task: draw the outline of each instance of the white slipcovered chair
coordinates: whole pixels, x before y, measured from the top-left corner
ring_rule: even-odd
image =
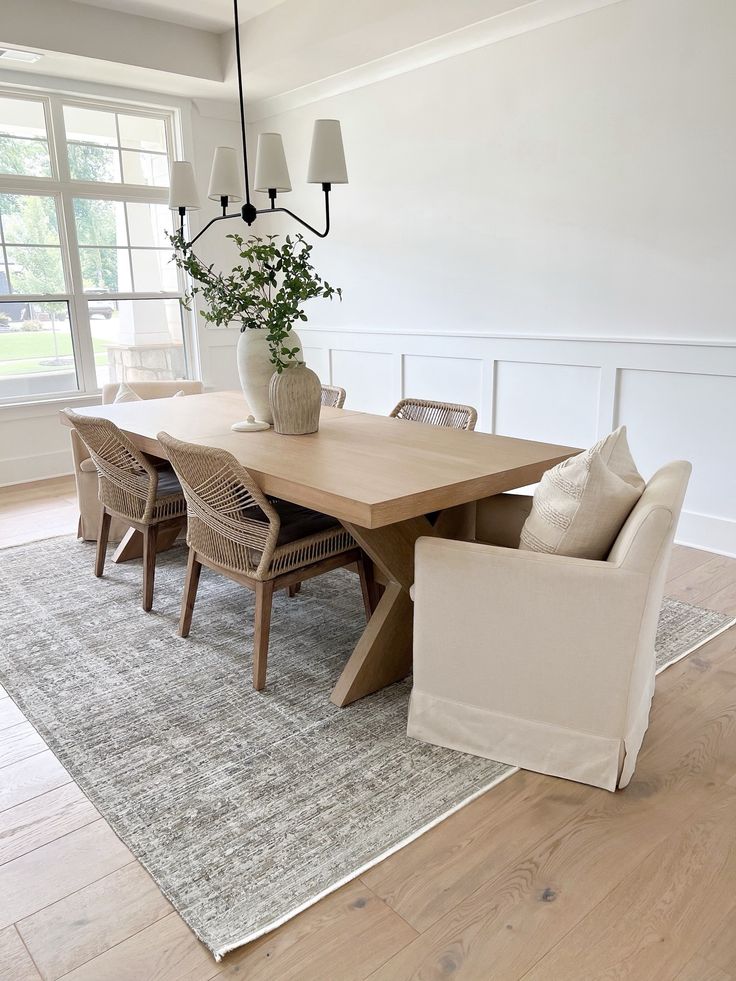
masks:
[[[656,472],[623,526],[606,561],[594,561],[516,549],[532,498],[505,494],[478,503],[477,535],[486,541],[464,542],[422,537],[417,541],[414,595],[414,680],[407,734],[427,742],[611,790],[628,785],[648,723],[655,678],[654,643],[672,543],[691,469],[688,462],[673,462]]]
[[[78,538],[88,541],[97,541],[102,507],[98,498],[98,481],[97,470],[88,450],[74,429],[71,429],[71,441],[77,494],[80,515],[78,529]],[[185,395],[201,394],[205,389],[201,381],[174,380],[170,381],[136,382],[127,383],[129,388],[143,400],[171,397],[178,391],[183,391]],[[128,530],[129,526],[116,517],[110,522],[109,541],[118,543]],[[102,405],[114,403],[119,387],[118,382],[102,386]]]

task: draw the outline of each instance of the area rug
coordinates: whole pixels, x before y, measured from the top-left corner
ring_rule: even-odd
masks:
[[[153,614],[140,610],[141,563],[109,564],[103,580],[92,577],[93,547],[62,537],[0,551],[3,587],[0,593],[0,680],[89,798],[146,868],[195,933],[217,958],[273,928],[399,848],[511,774],[516,768],[412,741],[405,736],[409,682],[400,683],[342,710],[330,704],[329,694],[364,625],[358,579],[342,570],[309,582],[294,600],[279,592],[274,602],[267,687],[261,694],[251,689],[252,593],[204,569],[190,637],[183,641],[176,633],[186,554],[180,546],[159,557]],[[729,625],[729,617],[668,600],[663,609],[657,646],[658,667],[672,663]]]

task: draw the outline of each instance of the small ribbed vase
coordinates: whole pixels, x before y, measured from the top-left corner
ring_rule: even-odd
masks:
[[[321,384],[318,376],[302,362],[285,368],[280,374],[274,373],[270,381],[269,398],[275,432],[284,435],[303,435],[318,432],[321,403]]]

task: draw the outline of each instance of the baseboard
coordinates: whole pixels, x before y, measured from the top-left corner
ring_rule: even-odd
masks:
[[[71,449],[67,449],[44,454],[0,460],[0,486],[7,486],[63,476],[71,475],[74,471]]]
[[[680,520],[676,540],[679,544],[727,556],[736,558],[736,520],[727,518],[687,511],[683,511]]]

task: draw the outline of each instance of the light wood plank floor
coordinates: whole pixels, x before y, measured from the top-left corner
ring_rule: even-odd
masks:
[[[652,718],[635,779],[624,793],[614,794],[530,773],[517,774],[381,864],[266,937],[216,964],[21,714],[0,688],[0,981],[206,981],[219,977],[254,981],[440,981],[592,981],[599,978],[645,981],[736,981],[736,628],[732,628],[658,678]],[[62,479],[0,490],[0,546],[76,530],[72,479]],[[669,595],[736,615],[736,560],[678,546],[670,567]]]

